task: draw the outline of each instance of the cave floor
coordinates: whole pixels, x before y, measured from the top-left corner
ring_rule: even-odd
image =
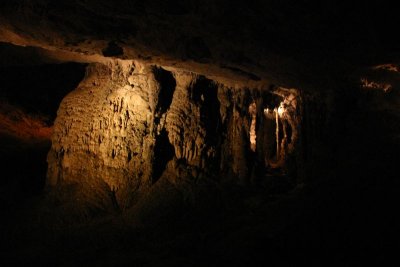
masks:
[[[236,198],[226,210],[188,211],[180,216],[145,226],[134,226],[122,215],[108,216],[82,223],[67,223],[59,222],[46,216],[42,217],[37,216],[37,208],[42,209],[43,196],[32,197],[21,203],[15,205],[4,218],[1,225],[2,245],[2,262],[11,265],[35,264],[49,266],[116,266],[132,264],[136,266],[178,266],[182,265],[197,266],[211,265],[238,266],[270,262],[285,266],[303,263],[322,264],[326,266],[349,265],[370,262],[382,264],[388,261],[391,255],[390,248],[395,248],[398,243],[398,221],[395,210],[396,203],[399,203],[398,187],[386,184],[372,185],[372,180],[360,187],[350,184],[344,188],[338,181],[315,186],[319,188],[298,188],[290,193],[274,197],[253,193],[249,197],[249,190],[233,190]],[[51,214],[51,207],[46,207],[48,214]]]

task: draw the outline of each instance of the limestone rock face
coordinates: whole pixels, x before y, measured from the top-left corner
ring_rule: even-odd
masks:
[[[297,143],[300,127],[300,114],[296,102],[298,98],[296,90],[261,91],[254,89],[233,89],[193,73],[180,71],[168,71],[159,67],[132,61],[117,60],[107,65],[99,64],[92,64],[88,66],[85,78],[75,90],[65,97],[59,108],[52,138],[52,148],[48,155],[48,186],[60,188],[73,185],[78,188],[77,192],[85,192],[82,196],[76,198],[84,199],[84,205],[125,208],[132,205],[159,179],[166,179],[178,186],[183,181],[197,180],[203,177],[243,184],[249,183],[256,167],[266,173],[269,160],[275,155],[276,166],[283,167],[288,154],[292,153]],[[277,111],[279,103],[286,106],[277,126],[264,124],[265,119],[264,108],[271,104]],[[265,141],[270,139],[279,141],[274,145],[281,148],[281,154],[272,151],[270,156],[265,156]],[[257,149],[252,148],[250,135],[251,125],[260,137]],[[276,138],[273,134],[280,126],[285,132],[284,136]],[[257,98],[256,109],[251,113],[248,108]],[[290,134],[285,130],[290,126]],[[264,133],[268,129],[270,136]],[[220,173],[223,178],[216,178]],[[272,100],[273,96],[279,100]]]
[[[206,164],[205,160],[212,158],[215,154],[215,147],[216,143],[211,140],[216,138],[218,123],[220,115],[219,112],[219,102],[216,95],[217,89],[217,85],[212,81],[193,74],[179,72],[175,74],[177,85],[169,111],[166,119],[170,142],[174,147],[177,159],[184,159],[188,164],[204,168]]]
[[[100,184],[116,197],[121,206],[126,206],[134,195],[130,194],[142,184],[146,184],[150,180],[151,170],[150,165],[152,154],[151,148],[155,142],[154,135],[153,118],[155,105],[152,93],[157,90],[157,84],[150,70],[141,66],[134,66],[129,63],[117,63],[112,66],[93,65],[88,68],[87,76],[77,89],[69,94],[61,104],[55,124],[52,140],[53,145],[48,157],[49,164],[48,181],[51,186],[62,183],[76,183],[81,184],[82,180],[89,181],[88,184],[93,185]]]

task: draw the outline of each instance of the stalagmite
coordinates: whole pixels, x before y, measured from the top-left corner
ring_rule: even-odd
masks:
[[[250,130],[249,135],[250,133],[250,141],[251,149],[254,153],[256,150],[256,112],[256,104],[254,101],[249,107],[249,112],[251,116],[251,121]]]

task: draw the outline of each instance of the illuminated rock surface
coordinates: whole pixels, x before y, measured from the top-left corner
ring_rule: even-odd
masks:
[[[292,155],[295,163],[301,164],[301,159],[293,155],[294,149],[298,145],[301,117],[301,100],[296,98],[297,90],[286,90],[278,88],[273,92],[254,90],[230,88],[189,72],[177,71],[170,72],[158,67],[142,64],[132,61],[116,61],[109,65],[92,64],[88,66],[86,77],[75,90],[68,94],[63,100],[58,111],[52,138],[52,147],[48,157],[48,186],[53,187],[78,186],[80,204],[106,208],[116,206],[125,209],[138,199],[140,193],[147,191],[161,176],[178,186],[188,181],[194,181],[207,177],[219,182],[230,179],[232,183],[249,184],[258,174],[253,173],[257,167],[259,172],[268,172],[269,167],[292,168],[284,163]],[[285,134],[277,139],[280,153],[276,156],[276,151],[265,152],[262,145],[251,147],[250,126],[252,118],[257,119],[262,125],[258,131],[260,135],[269,130],[264,124],[268,116],[264,117],[263,108],[273,95],[281,101],[271,105],[285,105],[285,110],[279,113],[278,126]],[[261,106],[251,114],[246,110],[251,98],[262,97],[257,103]],[[179,174],[179,165],[193,169],[190,173]],[[290,134],[286,133],[286,128],[290,126]],[[169,170],[162,176],[168,165]],[[269,136],[275,141],[276,136]],[[251,156],[254,162],[248,161]]]

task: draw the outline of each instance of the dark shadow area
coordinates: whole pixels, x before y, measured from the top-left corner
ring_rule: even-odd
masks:
[[[166,112],[169,107],[170,107],[175,89],[176,85],[176,81],[171,72],[167,71],[162,68],[154,68],[154,74],[155,78],[159,83],[161,88],[160,89],[158,101],[156,109],[156,112],[160,115]]]
[[[42,193],[45,183],[47,167],[46,157],[51,144],[50,140],[34,143],[33,144],[16,138],[0,135],[0,148],[2,153],[0,155],[0,167],[2,171],[0,182],[0,188],[2,192],[1,203],[2,201],[2,208],[4,204],[13,206],[31,197]]]
[[[160,134],[156,137],[156,141],[154,151],[153,173],[152,178],[152,182],[155,183],[160,178],[166,167],[167,163],[171,160],[172,160],[175,155],[175,151],[174,148],[170,142],[169,142],[167,130],[163,129]]]
[[[14,104],[23,108],[29,113],[35,114],[40,114],[48,116],[47,124],[51,125],[55,118],[57,110],[61,101],[65,95],[74,89],[83,78],[85,73],[86,64],[72,63],[65,63],[61,64],[47,64],[32,66],[0,66],[0,97],[8,100],[10,104]]]
[[[121,48],[118,44],[113,41],[111,42],[109,42],[106,48],[105,47],[102,51],[103,56],[108,57],[114,57],[123,55],[123,48]]]
[[[18,47],[8,44],[0,44],[0,54],[8,55],[1,61],[0,68],[0,163],[1,173],[0,177],[1,207],[11,212],[18,210],[18,206],[32,198],[41,196],[44,190],[47,168],[47,154],[51,145],[50,138],[53,124],[59,105],[66,94],[75,89],[84,76],[86,64],[71,63],[53,64],[48,63],[49,59],[42,57],[39,50],[30,47],[26,48]]]
[[[217,85],[212,81],[202,76],[200,76],[196,81],[192,89],[192,97],[194,101],[200,105],[200,119],[206,130],[207,134],[206,139],[206,143],[216,147],[221,138],[219,134],[221,130],[220,105],[217,94]]]

